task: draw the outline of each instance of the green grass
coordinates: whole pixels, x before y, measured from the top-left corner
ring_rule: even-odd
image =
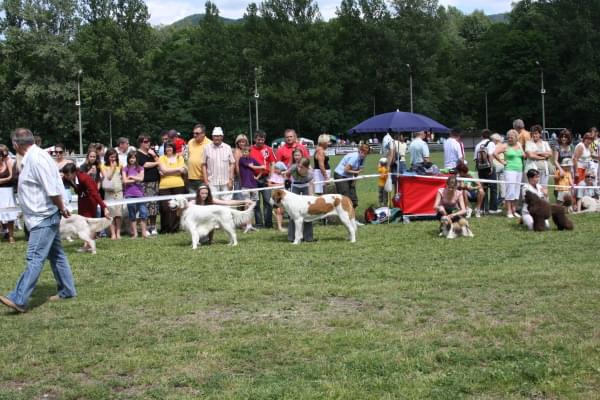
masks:
[[[359,227],[358,243],[350,245],[341,226],[315,226],[317,242],[294,246],[287,243],[285,235],[271,230],[239,236],[239,247],[227,247],[224,233],[216,234],[216,244],[192,252],[188,235],[183,233],[147,240],[98,241],[98,256],[75,253],[79,243],[65,244],[80,293],[76,299],[55,303],[45,301],[56,289],[49,267],[44,270],[27,314],[17,315],[0,308],[0,399],[208,398],[369,399],[401,398],[448,399],[592,399],[600,394],[600,296],[596,233],[600,215],[575,216],[575,232],[526,233],[514,222],[498,216],[471,220],[474,239],[438,239],[436,221]],[[22,270],[26,243],[21,239],[15,247],[1,242],[0,292],[9,291]],[[376,198],[373,181],[359,183],[361,205]]]

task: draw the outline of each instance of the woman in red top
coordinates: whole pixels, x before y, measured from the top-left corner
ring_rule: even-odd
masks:
[[[75,164],[71,163],[63,167],[62,172],[64,176],[64,180],[74,189],[78,197],[78,214],[85,217],[92,218],[96,217],[96,209],[99,204],[103,209],[106,217],[109,218],[110,214],[108,208],[100,196],[96,182],[86,173],[77,170]]]

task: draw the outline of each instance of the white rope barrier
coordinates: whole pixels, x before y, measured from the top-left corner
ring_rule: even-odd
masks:
[[[122,205],[167,201],[175,198],[181,196],[188,198],[192,198],[196,196],[194,193],[176,194],[131,198],[125,198],[121,200],[105,200],[106,206],[111,207]],[[284,185],[278,186],[248,189],[223,191],[212,193],[213,196],[233,194],[265,191],[284,188]],[[358,181],[366,179],[379,178],[380,174],[372,174],[368,175],[362,175],[350,178],[334,179],[312,182],[316,184],[324,184],[348,181]],[[523,185],[528,184],[523,182],[513,182],[475,178],[465,178],[457,176],[457,180],[475,182],[495,184],[508,184],[512,185],[516,184]],[[398,177],[411,177],[436,180],[447,180],[449,176],[417,175],[409,174],[389,173],[390,175]],[[5,208],[0,208],[0,213],[15,212],[21,212],[21,207],[9,207]],[[568,190],[583,189],[600,189],[600,186],[581,186],[571,185]],[[65,205],[71,210],[77,210],[77,202],[73,201]],[[564,185],[558,185],[548,184],[541,186],[552,187],[567,187]]]

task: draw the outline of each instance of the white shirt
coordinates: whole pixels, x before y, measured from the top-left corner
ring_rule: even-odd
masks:
[[[126,152],[122,153],[120,150],[119,146],[118,146],[113,149],[117,152],[119,163],[122,167],[127,165],[127,154],[132,151],[136,151],[136,148],[133,146],[129,146]]]
[[[49,196],[55,196],[62,195],[64,190],[64,186],[55,162],[49,154],[35,145],[31,145],[24,156],[18,182],[18,196],[25,220],[26,226],[30,229],[34,228],[46,218],[58,212],[58,208],[54,204]]]
[[[459,160],[463,157],[463,153],[461,144],[455,138],[449,137],[444,143],[444,168],[455,168]]]
[[[387,134],[383,137],[382,144],[382,152],[385,153],[388,149],[389,151],[390,144],[393,140],[392,136],[388,133],[385,133]]]
[[[474,151],[474,155],[473,160],[476,161],[477,157],[477,155],[479,152],[482,145],[489,141],[489,142],[486,146],[487,152],[490,157],[490,160],[493,160],[493,156],[495,152],[495,144],[492,140],[488,139],[483,139],[475,146]]]

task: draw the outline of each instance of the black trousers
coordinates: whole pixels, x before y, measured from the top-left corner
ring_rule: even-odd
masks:
[[[498,183],[482,183],[485,194],[483,205],[483,211],[496,211],[498,207]],[[480,179],[494,180],[498,179],[495,170],[493,169],[487,170],[478,171],[478,175]]]
[[[348,181],[335,182],[336,189],[337,193],[348,197],[351,199],[353,206],[356,209],[358,205],[358,200],[356,192],[356,180],[346,180]],[[340,175],[334,172],[334,179],[345,179],[346,177]]]
[[[160,233],[174,233],[178,231],[180,226],[180,218],[177,214],[177,210],[172,210],[169,206],[169,201],[165,200],[160,202]],[[159,189],[159,195],[167,195],[186,194],[187,190],[185,186],[180,187],[165,189]]]

